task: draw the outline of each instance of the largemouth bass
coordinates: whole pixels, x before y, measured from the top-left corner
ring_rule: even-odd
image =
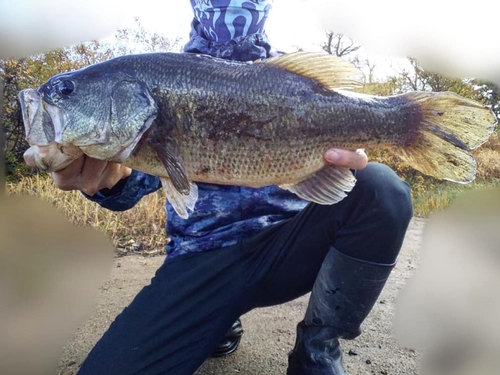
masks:
[[[320,204],[333,204],[343,199],[356,183],[350,170],[325,164],[324,153],[330,147],[359,148],[380,147],[391,148],[414,168],[428,175],[465,184],[475,179],[476,163],[470,151],[485,142],[494,129],[496,120],[491,110],[476,102],[451,93],[414,92],[390,97],[369,96],[347,91],[358,85],[359,71],[344,60],[322,53],[297,52],[255,63],[232,62],[193,54],[160,53],[123,56],[73,72],[56,75],[37,89],[24,90],[19,94],[28,142],[36,154],[38,146],[52,146],[56,151],[51,159],[37,158],[37,166],[46,170],[57,170],[83,154],[97,159],[117,162],[161,178],[168,199],[180,216],[186,218],[195,205],[197,198],[196,182],[260,187],[277,184],[306,200]]]

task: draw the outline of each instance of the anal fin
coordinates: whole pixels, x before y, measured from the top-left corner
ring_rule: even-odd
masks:
[[[355,184],[356,180],[351,170],[345,168],[341,168],[333,166],[326,166],[307,179],[295,184],[290,184],[278,185],[282,188],[294,193],[301,198],[308,201],[323,205],[330,205],[338,202],[347,196],[347,193],[351,191]]]
[[[189,183],[189,194],[183,194],[178,191],[170,179],[163,177],[160,178],[163,187],[166,194],[167,199],[172,206],[176,212],[181,218],[186,219],[190,216],[188,210],[193,211],[198,197],[198,189],[197,185],[193,183]]]

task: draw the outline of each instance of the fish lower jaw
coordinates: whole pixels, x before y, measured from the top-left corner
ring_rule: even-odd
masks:
[[[23,155],[26,164],[32,168],[37,168],[40,170],[48,172],[55,172],[64,168],[84,154],[79,150],[75,148],[70,148],[66,149],[55,143],[52,143],[47,146],[31,146]]]

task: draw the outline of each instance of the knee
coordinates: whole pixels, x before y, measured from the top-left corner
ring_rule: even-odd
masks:
[[[370,207],[375,209],[381,215],[380,220],[387,220],[391,222],[408,223],[411,219],[413,215],[413,207],[410,188],[408,184],[399,178],[391,168],[383,164],[370,162],[365,169],[357,171],[356,175],[357,181],[356,185],[352,192],[358,194],[358,199],[362,199],[366,208]]]

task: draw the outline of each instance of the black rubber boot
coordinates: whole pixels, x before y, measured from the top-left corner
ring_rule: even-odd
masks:
[[[222,357],[231,354],[237,350],[243,334],[243,330],[240,319],[237,319],[226,333],[223,339],[214,349],[211,354],[211,357],[217,358],[218,357]]]
[[[390,265],[373,263],[349,257],[331,248],[324,261],[315,282],[304,321],[300,322],[297,327],[297,336],[295,346],[289,356],[289,366],[286,375],[349,375],[342,364],[342,354],[338,339],[353,339],[361,333],[360,326],[371,310],[384,286],[394,266]]]

